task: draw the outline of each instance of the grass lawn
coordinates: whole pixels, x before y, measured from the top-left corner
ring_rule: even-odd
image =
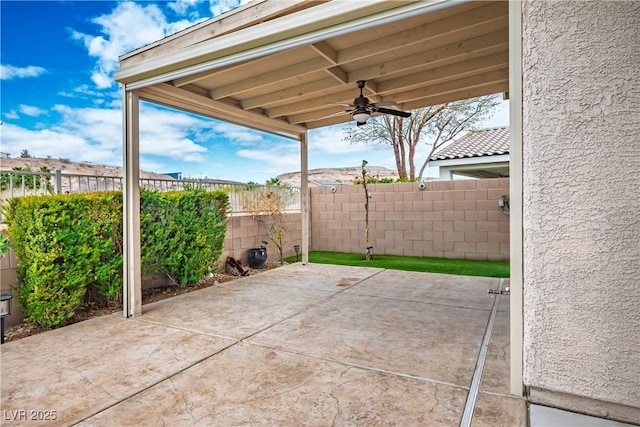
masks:
[[[316,251],[309,254],[309,262],[314,263],[383,268],[410,271],[428,272],[460,275],[508,278],[510,274],[509,262],[501,261],[484,261],[405,256],[381,255],[375,255],[373,260],[369,261],[365,260],[364,254]],[[296,256],[287,258],[287,262],[296,262]]]

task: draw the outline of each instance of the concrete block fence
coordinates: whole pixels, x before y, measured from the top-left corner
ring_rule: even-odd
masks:
[[[497,201],[509,191],[509,179],[494,179],[427,182],[422,190],[418,183],[380,184],[367,185],[371,195],[369,217],[369,244],[376,254],[403,255],[484,260],[509,260],[509,216],[501,212]],[[335,187],[324,186],[310,188],[311,225],[310,236],[310,251],[365,252],[365,198],[363,186],[341,185]],[[248,215],[237,214],[230,217],[219,270],[224,270],[227,257],[232,256],[248,266],[248,249],[260,246],[261,242],[268,239],[265,230]],[[295,212],[286,215],[284,222],[287,229],[283,238],[285,257],[295,255],[293,245],[302,241],[301,213]],[[8,255],[0,260],[1,292],[11,292],[11,285],[16,284],[16,261],[12,250]],[[166,278],[156,275],[145,276],[143,288],[166,285]],[[14,297],[12,315],[5,320],[6,327],[21,322],[20,310]],[[277,249],[268,244],[268,262],[278,261]]]
[[[364,253],[367,246],[374,246],[374,252],[380,254],[486,260],[509,260],[509,216],[500,211],[497,200],[509,192],[509,178],[477,180],[439,181],[423,183],[424,189],[417,183],[379,184],[366,186],[371,194],[369,201],[369,244],[365,244],[365,195],[363,186],[316,187],[311,189],[311,250]]]
[[[263,227],[248,215],[233,215],[229,219],[225,241],[224,250],[220,260],[224,263],[229,255],[242,262],[242,265],[248,265],[248,249],[261,246],[262,241],[269,241],[268,237]],[[295,255],[293,244],[300,244],[302,231],[301,220],[301,214],[297,212],[287,214],[284,219],[283,223],[286,229],[283,235],[282,243],[284,250],[283,252],[285,257]],[[272,243],[267,244],[267,263],[279,261],[279,255],[277,249]],[[225,268],[223,263],[220,268]]]

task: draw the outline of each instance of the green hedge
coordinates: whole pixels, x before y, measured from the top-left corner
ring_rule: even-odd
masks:
[[[17,290],[17,297],[23,308],[23,316],[27,322],[50,326],[59,325],[73,316],[75,310],[85,304],[95,303],[97,299],[113,303],[120,301],[122,289],[122,195],[119,191],[78,195],[33,196],[10,199],[6,208],[6,220],[18,263],[18,277],[22,285]],[[141,197],[141,251],[145,273],[165,273],[182,287],[199,281],[218,260],[223,249],[226,227],[227,195],[222,192],[189,191],[170,193],[142,192]]]
[[[177,285],[185,287],[200,280],[219,259],[223,249],[226,229],[226,213],[229,207],[227,194],[223,192],[194,191],[160,193],[143,192],[141,196],[141,248],[143,273],[164,273]]]

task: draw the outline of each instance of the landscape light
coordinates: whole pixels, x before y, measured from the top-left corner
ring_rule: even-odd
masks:
[[[11,314],[11,304],[12,294],[0,294],[0,344],[3,344],[5,339],[4,332],[5,328],[4,327],[4,319]]]

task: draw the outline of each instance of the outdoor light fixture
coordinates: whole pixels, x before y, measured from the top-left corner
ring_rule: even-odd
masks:
[[[3,344],[5,339],[4,334],[4,318],[10,315],[11,311],[11,304],[12,294],[0,294],[0,322],[1,326],[0,337],[0,344]]]
[[[369,112],[365,110],[360,110],[353,113],[352,116],[357,123],[361,124],[365,124],[367,121],[371,116]]]
[[[369,257],[370,260],[373,260],[374,256],[374,251],[373,246],[368,246],[367,249],[367,253]]]
[[[294,244],[294,248],[296,255],[296,262],[298,262],[299,258],[300,249],[301,249],[299,244]]]

